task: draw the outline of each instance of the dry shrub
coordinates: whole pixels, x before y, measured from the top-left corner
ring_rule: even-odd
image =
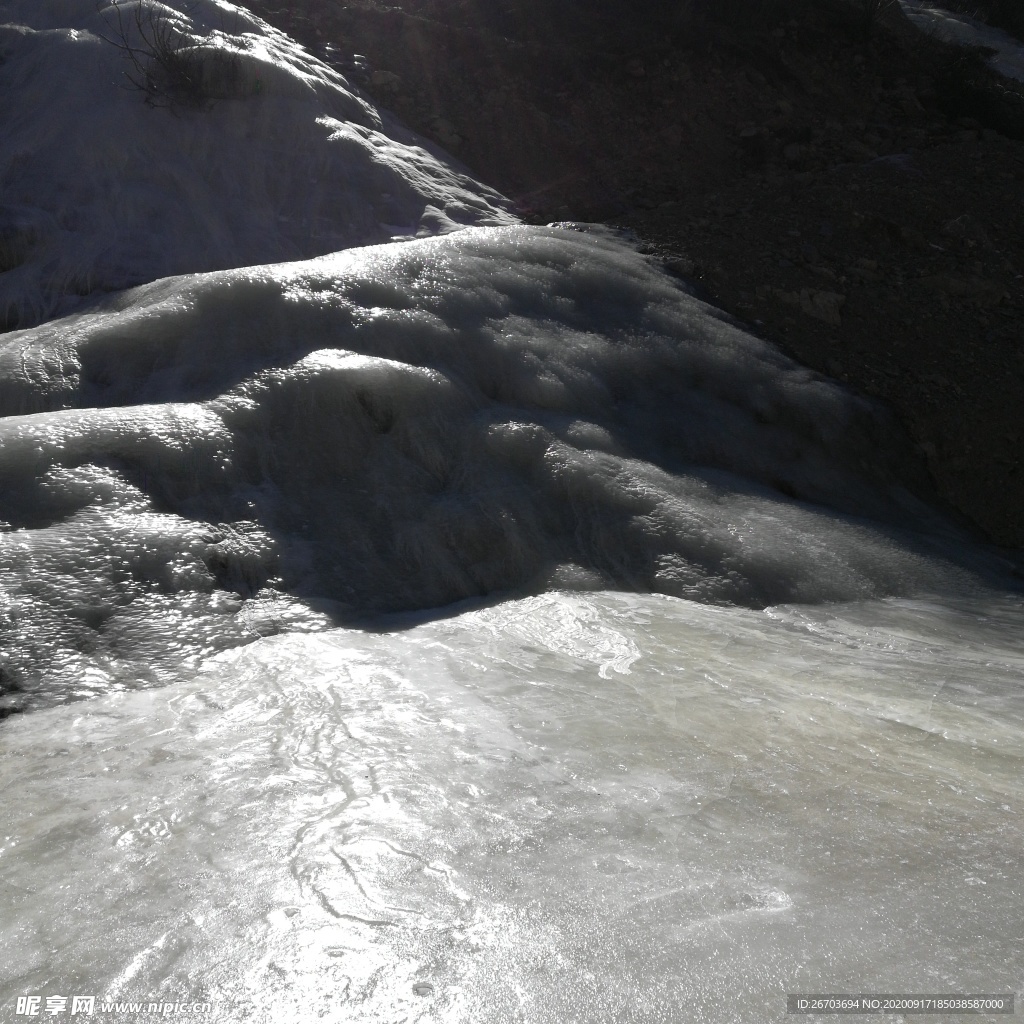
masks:
[[[129,68],[124,72],[130,88],[144,93],[148,105],[168,108],[206,109],[214,99],[224,94],[223,83],[238,78],[237,60],[230,55],[217,52],[187,35],[179,26],[179,19],[175,12],[152,0],[128,3],[123,0],[113,0],[107,9],[110,34],[102,37],[128,58]]]

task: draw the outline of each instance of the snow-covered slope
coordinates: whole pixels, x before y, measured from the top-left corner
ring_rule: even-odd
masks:
[[[84,295],[123,288],[170,275],[305,258],[398,236],[438,233],[464,224],[491,225],[514,222],[508,201],[479,182],[442,151],[407,130],[356,93],[344,78],[248,12],[218,0],[172,0],[171,4],[105,3],[97,10],[96,0],[8,0],[0,5],[0,323],[25,326],[76,306]],[[199,80],[203,102],[198,107],[169,82],[149,43],[167,37]],[[132,86],[128,74],[141,81],[153,75],[153,96]],[[122,47],[126,43],[135,53],[139,67]]]

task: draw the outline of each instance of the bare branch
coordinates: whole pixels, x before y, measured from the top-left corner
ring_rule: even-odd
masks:
[[[111,34],[102,38],[126,55],[130,66],[124,73],[131,89],[144,93],[146,104],[174,109],[182,107],[200,109],[208,107],[212,98],[204,88],[202,51],[200,46],[188,39],[178,27],[173,16],[152,0],[142,0],[127,10],[125,0],[111,0],[107,9],[107,23]],[[197,6],[194,2],[186,9],[186,16],[190,16]]]

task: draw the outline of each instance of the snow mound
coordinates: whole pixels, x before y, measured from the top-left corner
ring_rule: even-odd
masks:
[[[451,230],[460,226],[515,223],[509,201],[474,179],[449,156],[368,103],[341,75],[307,54],[296,43],[238,7],[215,0],[107,4],[98,9],[95,0],[15,0],[0,7],[0,324],[26,326],[74,308],[87,296],[171,275],[306,258],[353,246]]]
[[[611,234],[519,227],[473,228],[439,237],[350,250],[308,261],[163,280],[111,298],[87,312],[7,336],[0,346],[0,615],[7,638],[1,678],[29,692],[42,686],[78,694],[153,679],[258,636],[402,610],[421,609],[518,589],[616,587],[744,606],[854,599],[970,585],[965,567],[991,564],[898,488],[899,442],[877,410],[728,323]]]

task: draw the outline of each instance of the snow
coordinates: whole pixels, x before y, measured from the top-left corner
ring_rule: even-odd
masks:
[[[971,47],[984,47],[995,51],[988,61],[1001,75],[1024,82],[1024,44],[1005,32],[966,15],[952,12],[923,0],[900,0],[909,19],[923,31],[941,40]]]
[[[118,46],[118,8],[88,2],[43,3],[32,0],[0,4],[0,260],[0,314],[11,324],[28,325],[75,307],[84,297],[176,274],[306,258],[352,246],[444,231],[466,224],[514,223],[508,200],[477,182],[449,156],[374,107],[341,76],[274,29],[239,8],[212,0],[166,6],[167,18],[206,69],[232,68],[230,79],[207,109],[147,105],[145,94],[130,86],[131,61]],[[127,40],[135,42],[130,3],[121,4]]]

